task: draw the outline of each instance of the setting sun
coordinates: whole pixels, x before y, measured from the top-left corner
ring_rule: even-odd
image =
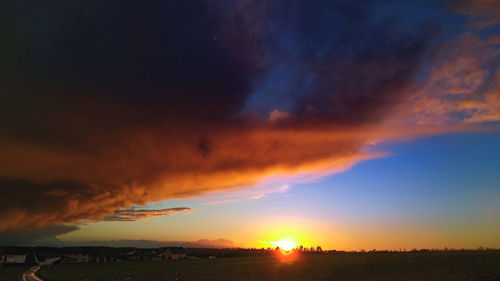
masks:
[[[272,244],[278,247],[282,250],[287,251],[289,251],[295,248],[296,248],[297,245],[294,242],[286,240],[281,240],[277,241],[273,241]]]

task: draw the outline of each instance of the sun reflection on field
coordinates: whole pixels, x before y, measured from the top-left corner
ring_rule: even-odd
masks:
[[[293,262],[298,258],[299,254],[298,247],[297,243],[291,240],[279,240],[275,241],[272,241],[268,243],[274,247],[274,254],[278,261],[282,263],[289,263]]]
[[[282,249],[279,249],[275,250],[275,255],[279,262],[284,263],[291,263],[297,260],[300,254],[300,252],[296,249],[286,250]]]

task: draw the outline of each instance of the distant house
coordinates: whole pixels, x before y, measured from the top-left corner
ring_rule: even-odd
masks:
[[[152,256],[151,259],[153,261],[160,261],[165,260],[164,256],[160,255],[155,255],[157,256]]]
[[[136,255],[137,250],[135,250],[130,252],[129,252],[123,255],[122,257],[124,260],[131,261],[135,261],[140,260],[140,256]]]
[[[88,263],[90,259],[90,258],[89,254],[67,254],[69,255],[65,255],[60,259],[60,263]]]
[[[169,248],[170,256],[169,254],[169,259],[171,260],[175,260],[184,259],[186,256],[186,254],[183,248],[179,247],[172,247],[174,248]]]
[[[106,260],[108,261],[106,262],[122,262],[124,261],[122,257],[116,256],[108,256]]]
[[[174,253],[176,254],[171,254],[170,259],[173,260],[177,260],[182,259],[186,257],[186,254],[184,253]]]
[[[135,255],[131,255],[127,256],[127,259],[130,261],[139,261],[141,260],[141,256]]]
[[[176,260],[186,258],[186,254],[184,248],[180,247],[169,247],[171,248],[151,249],[138,249],[121,256],[122,260],[135,261],[155,261]]]
[[[185,259],[198,260],[201,258],[194,256],[185,256]]]
[[[6,264],[25,264],[27,259],[27,255],[25,254],[10,254],[2,256],[3,263]]]
[[[172,253],[169,248],[165,249],[161,249],[155,250],[152,252],[151,258],[151,261],[163,261],[167,260],[171,257]]]
[[[126,254],[126,258],[130,261],[148,261],[153,260],[153,257],[157,256],[157,254],[155,250],[147,249],[138,249],[138,250],[130,252]]]
[[[95,255],[97,256],[90,256],[89,261],[91,263],[103,263],[107,262],[107,258],[105,256],[101,256]]]

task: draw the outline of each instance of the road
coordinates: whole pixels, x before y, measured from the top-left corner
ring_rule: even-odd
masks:
[[[35,275],[35,273],[41,266],[42,265],[37,265],[31,268],[22,275],[22,277],[23,281],[43,281]]]
[[[44,281],[38,277],[37,277],[35,273],[39,270],[41,266],[45,265],[49,265],[58,260],[60,259],[58,258],[50,258],[52,259],[48,259],[42,263],[39,264],[31,268],[22,275],[22,280],[25,281]]]

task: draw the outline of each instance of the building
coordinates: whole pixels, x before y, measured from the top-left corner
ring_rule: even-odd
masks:
[[[140,249],[136,250],[126,254],[126,258],[130,261],[149,261],[153,259],[153,257],[157,256],[156,252],[155,250],[147,249]]]
[[[171,260],[176,260],[183,259],[187,256],[186,255],[184,248],[180,247],[171,247],[168,252],[170,253],[169,258]]]
[[[165,259],[164,256],[160,255],[155,255],[157,256],[152,256],[151,259],[151,261],[161,261]]]
[[[90,255],[89,262],[92,263],[103,263],[107,262],[107,258],[104,256],[99,256],[95,255],[97,256],[92,255],[91,257]]]
[[[9,255],[4,255],[2,259],[4,264],[24,264],[26,263],[27,255],[19,254],[7,254]]]
[[[173,260],[177,260],[182,259],[186,257],[186,254],[184,253],[173,253],[170,255],[170,259]]]
[[[67,254],[69,255],[65,255],[60,259],[60,263],[88,263],[90,259],[89,254]]]

